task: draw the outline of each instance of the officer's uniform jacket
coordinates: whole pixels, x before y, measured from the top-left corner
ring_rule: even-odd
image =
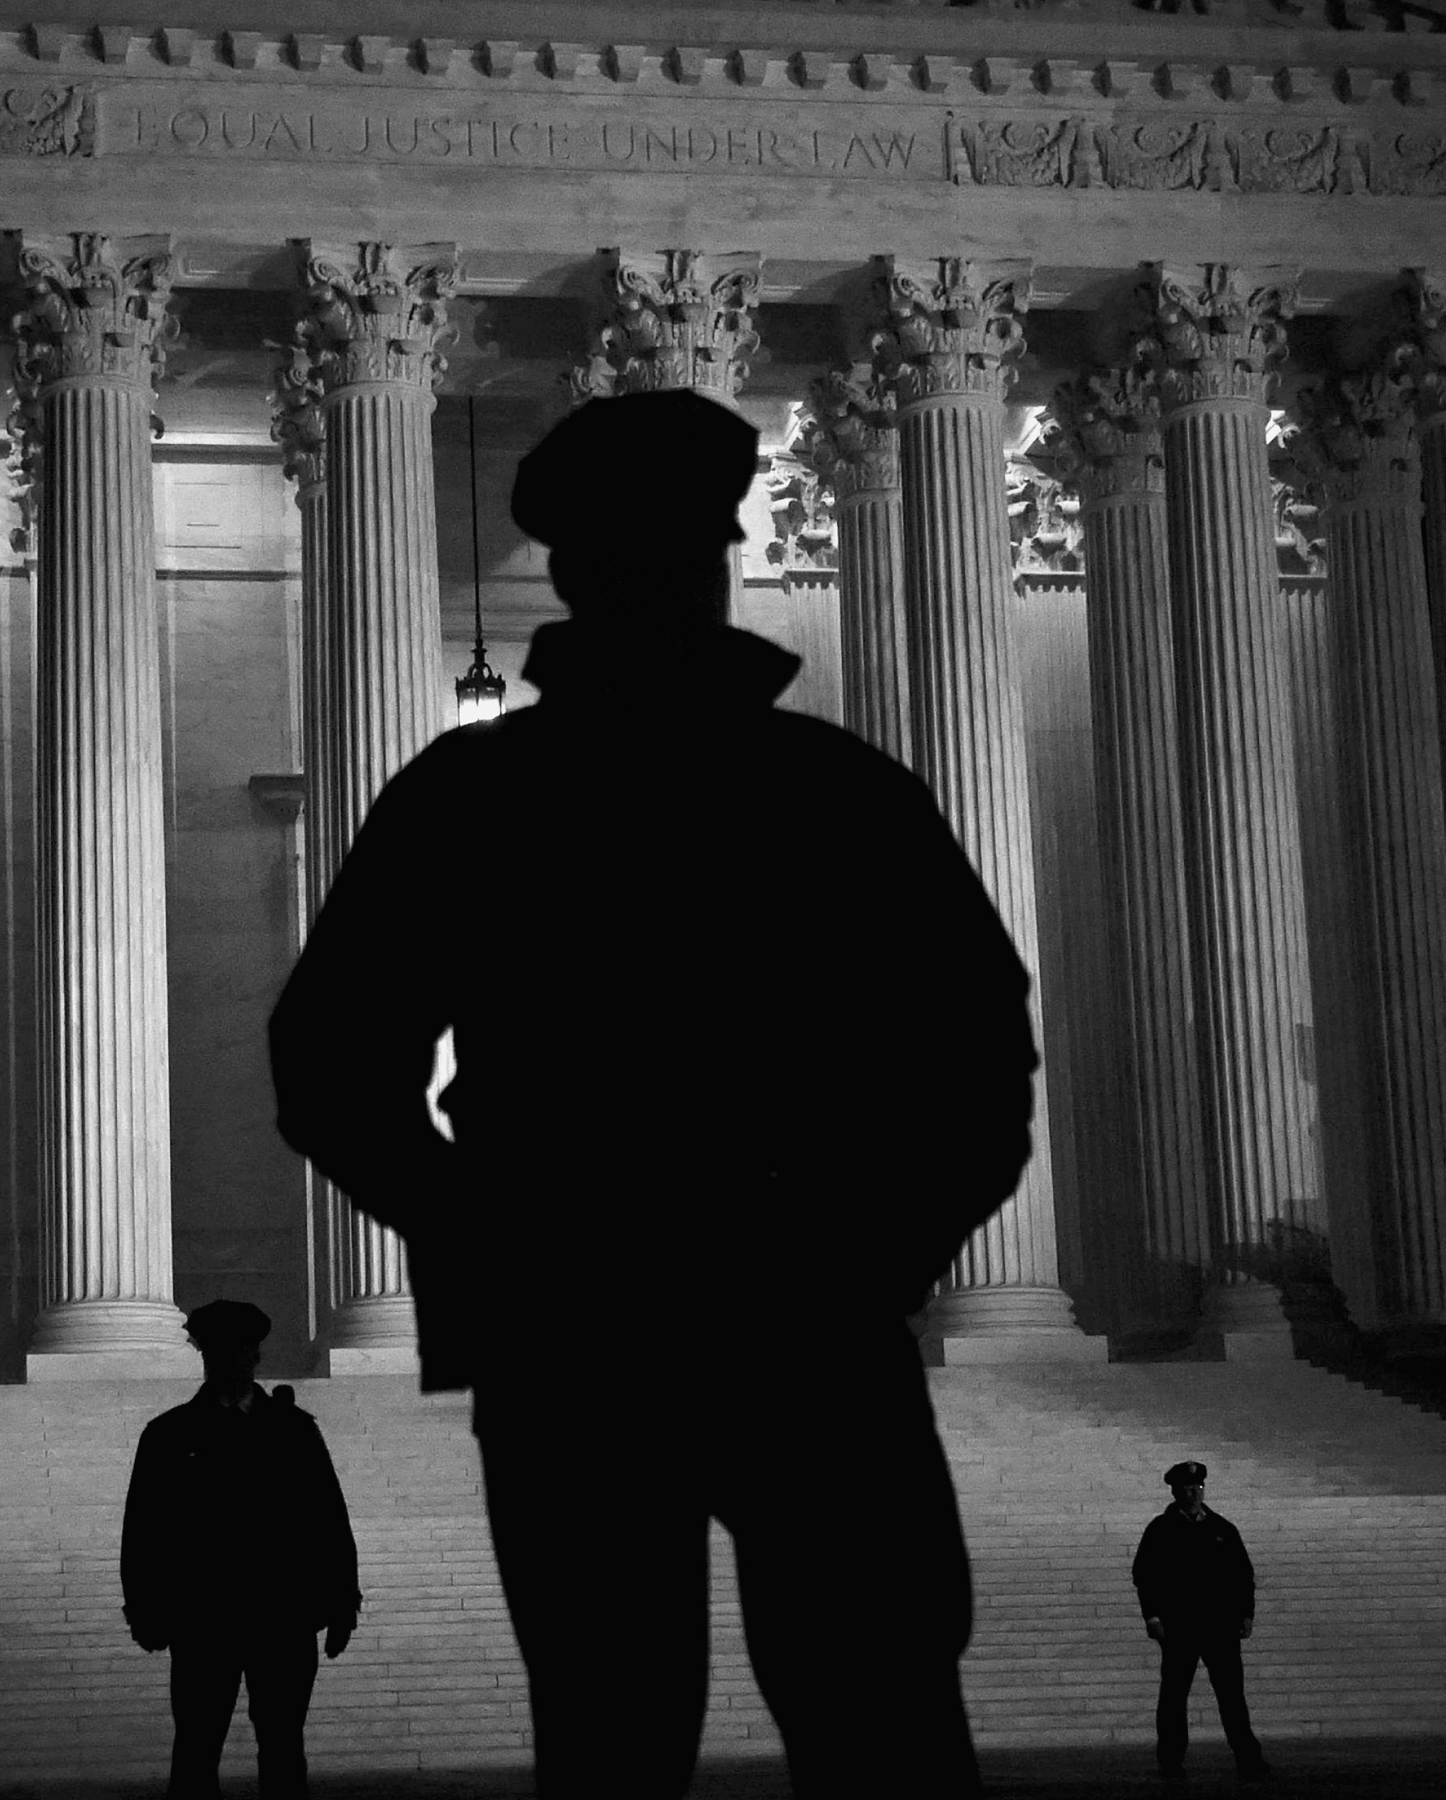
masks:
[[[1144,1617],[1198,1629],[1233,1627],[1254,1615],[1254,1571],[1238,1530],[1230,1521],[1206,1507],[1204,1519],[1191,1519],[1174,1503],[1147,1525],[1131,1569]]]
[[[296,1406],[291,1388],[278,1387],[272,1395],[255,1384],[249,1411],[221,1404],[204,1385],[191,1400],[156,1417],[142,1431],[128,1492],[122,1533],[121,1574],[127,1621],[160,1637],[196,1630],[300,1626],[311,1629],[352,1621],[360,1604],[356,1550],[344,1497],[314,1416]]]
[[[922,781],[849,732],[772,704],[799,670],[798,658],[746,632],[715,626],[653,640],[577,619],[542,627],[523,673],[543,691],[540,703],[437,738],[383,789],[339,872],[270,1023],[280,1133],[364,1210],[406,1237],[426,1388],[478,1386],[585,1319],[589,1343],[636,1327],[672,1340],[696,1327],[711,1343],[798,1317],[803,1293],[846,1291],[853,1316],[900,1318],[924,1300],[966,1236],[1012,1193],[1030,1152],[1032,1045],[1025,972],[989,898]],[[434,1130],[425,1099],[436,1039],[453,1028],[459,1074],[440,1100],[456,1134],[455,1150]]]

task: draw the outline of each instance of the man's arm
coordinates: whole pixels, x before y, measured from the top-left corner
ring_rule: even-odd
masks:
[[[167,1522],[169,1497],[165,1456],[154,1426],[147,1426],[141,1434],[128,1488],[123,1519],[120,1562],[124,1615],[134,1641],[149,1653],[166,1648],[169,1639],[168,1598],[170,1590],[165,1561],[170,1546]]]
[[[1163,1642],[1163,1629],[1160,1624],[1164,1604],[1161,1536],[1157,1521],[1152,1521],[1143,1534],[1132,1567],[1132,1578],[1149,1635]]]
[[[453,1166],[450,1148],[433,1126],[425,1099],[437,1039],[451,1022],[440,952],[439,902],[444,896],[449,793],[460,747],[451,733],[421,753],[379,795],[339,871],[270,1021],[271,1060],[280,1135],[365,1211],[404,1231],[418,1206],[445,1186]]]

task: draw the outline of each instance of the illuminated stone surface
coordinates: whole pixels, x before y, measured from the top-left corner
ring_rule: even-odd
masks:
[[[1130,1283],[1141,1324],[1177,1314],[1192,1271],[1208,1267],[1212,1259],[1205,1191],[1195,1045],[1189,1027],[1191,1000],[1181,830],[1163,454],[1157,386],[1138,364],[1085,374],[1057,390],[1052,408],[1061,428],[1052,453],[1073,475],[1081,491],[1089,601],[1087,612],[1100,852],[1120,1072],[1121,1127],[1135,1179],[1135,1230],[1121,1230],[1121,1281]]]
[[[117,1357],[137,1373],[146,1362],[179,1371],[194,1362],[172,1294],[165,903],[159,674],[150,491],[149,431],[155,366],[162,361],[172,263],[165,243],[126,244],[84,236],[22,243],[18,262],[26,293],[16,361],[19,431],[30,434],[38,477],[38,705],[41,1196],[43,1306],[31,1345],[32,1374],[66,1373],[66,1353],[83,1357],[70,1372],[94,1374],[93,1358]]]
[[[1170,567],[1180,736],[1183,839],[1206,1145],[1205,1162],[1225,1279],[1244,1280],[1273,1228],[1302,1226],[1315,1214],[1318,1192],[1311,1097],[1300,1063],[1299,1032],[1311,1022],[1287,685],[1265,443],[1269,381],[1285,340],[1279,317],[1289,298],[1280,279],[1214,265],[1161,275],[1157,315],[1167,364],[1162,376]]]

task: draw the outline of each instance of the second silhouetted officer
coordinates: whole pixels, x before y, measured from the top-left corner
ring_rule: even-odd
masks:
[[[1244,1694],[1241,1641],[1252,1633],[1254,1612],[1254,1571],[1237,1528],[1204,1505],[1205,1464],[1189,1461],[1175,1465],[1163,1476],[1173,1495],[1173,1503],[1147,1526],[1131,1570],[1149,1635],[1162,1646],[1161,1681],[1157,1711],[1157,1755],[1162,1774],[1182,1774],[1188,1742],[1187,1700],[1197,1668],[1203,1659],[1214,1689],[1226,1737],[1242,1777],[1255,1778],[1269,1773],[1252,1730]]]
[[[149,1652],[169,1648],[175,1733],[169,1794],[179,1800],[218,1794],[219,1763],[243,1676],[257,1742],[260,1791],[265,1800],[295,1800],[307,1792],[303,1730],[318,1666],[317,1633],[325,1628],[327,1656],[339,1656],[355,1627],[359,1602],[356,1551],[344,1499],[319,1428],[284,1385],[269,1394],[252,1379],[270,1319],[250,1303],[217,1300],[190,1313],[186,1329],[204,1357],[205,1382],[193,1399],[149,1421],[138,1445],[124,1516],[121,1569],[126,1618],[135,1641]]]

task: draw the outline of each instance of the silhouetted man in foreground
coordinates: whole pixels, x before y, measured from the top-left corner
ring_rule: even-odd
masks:
[[[1163,1476],[1173,1495],[1172,1504],[1146,1527],[1131,1570],[1149,1636],[1162,1646],[1161,1682],[1157,1712],[1157,1758],[1165,1776],[1182,1775],[1188,1742],[1187,1700],[1198,1665],[1203,1659],[1215,1693],[1224,1730],[1241,1777],[1255,1780],[1270,1774],[1252,1730],[1244,1694],[1240,1642],[1252,1634],[1254,1611],[1254,1571],[1237,1528],[1204,1505],[1205,1464],[1189,1461],[1175,1465]]]
[[[355,1546],[343,1496],[318,1427],[285,1385],[269,1394],[252,1379],[271,1321],[250,1303],[217,1300],[190,1313],[186,1329],[202,1353],[206,1381],[192,1400],[151,1420],[141,1435],[126,1503],[120,1559],[126,1616],[134,1640],[148,1652],[169,1648],[175,1733],[169,1794],[183,1800],[218,1794],[219,1764],[243,1675],[257,1744],[260,1791],[265,1800],[296,1800],[307,1792],[303,1729],[318,1665],[317,1632],[326,1629],[326,1654],[339,1656],[354,1630],[360,1601]]]
[[[676,1800],[689,1785],[707,1693],[709,1515],[733,1534],[750,1657],[805,1800],[967,1795],[976,1779],[956,1666],[970,1634],[970,1585],[957,1508],[908,1318],[966,1237],[1012,1192],[1028,1155],[1033,1055],[1023,970],[990,903],[923,785],[893,762],[834,726],[773,707],[800,664],[777,646],[724,625],[736,509],[756,469],[756,433],[728,408],[678,391],[590,402],[522,460],[511,506],[520,529],[550,547],[553,585],[574,616],[538,630],[525,671],[540,703],[435,741],[384,789],[345,862],[271,1023],[281,1132],[363,1208],[407,1238],[426,1388],[471,1385],[500,1572],[530,1678],[539,1794],[569,1800],[622,1783],[636,1800]],[[425,1100],[436,1038],[453,1026],[459,1071],[442,1098],[457,1148],[432,1129]],[[642,1727],[620,1736],[617,1716],[636,1706]]]

